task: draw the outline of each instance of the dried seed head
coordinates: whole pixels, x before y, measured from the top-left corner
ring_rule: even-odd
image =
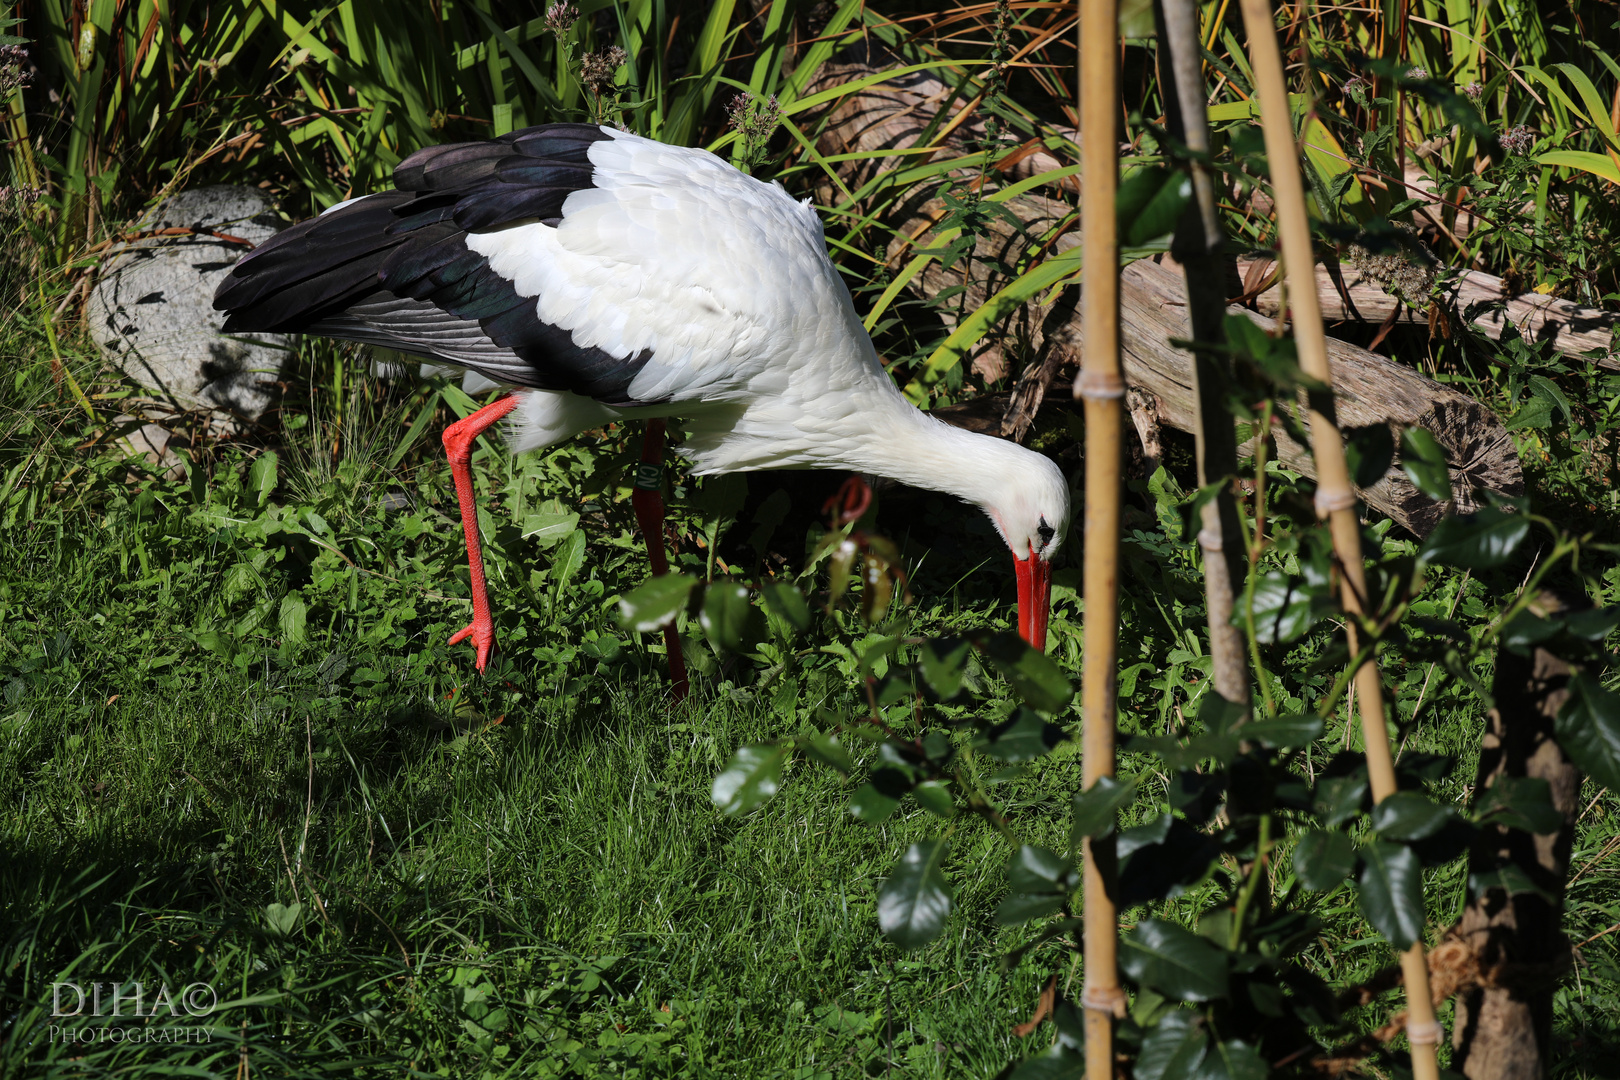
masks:
[[[1416,229],[1404,223],[1394,223],[1395,234],[1387,249],[1374,252],[1359,244],[1348,244],[1344,253],[1346,259],[1370,280],[1414,308],[1426,309],[1435,281],[1438,261],[1420,240]]]
[[[1504,131],[1499,135],[1499,140],[1504,150],[1511,154],[1518,155],[1526,154],[1535,144],[1538,135],[1532,127],[1520,124]]]
[[[595,52],[586,54],[581,61],[581,80],[593,95],[600,96],[612,86],[618,69],[627,61],[629,55],[621,47],[614,45]]]

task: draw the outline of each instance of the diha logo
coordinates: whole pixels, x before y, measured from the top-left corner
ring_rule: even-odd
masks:
[[[157,991],[150,999],[150,1008],[143,1008],[149,988],[140,982],[122,983],[91,982],[88,995],[84,986],[71,982],[52,983],[52,1019],[76,1017],[153,1018],[161,1015],[199,1017],[211,1014],[217,1006],[217,996],[210,984],[193,982],[183,987],[178,995],[173,995],[166,983],[157,984]],[[103,989],[111,986],[111,995],[104,1002]],[[65,1007],[66,994],[71,994],[71,1006]],[[125,1005],[131,1009],[127,1014],[123,1010]],[[84,1011],[87,1003],[91,1006],[89,1012]]]
[[[190,983],[174,994],[167,984],[115,983],[92,982],[85,986],[71,982],[52,983],[52,1020],[77,1022],[48,1024],[50,1042],[99,1043],[212,1043],[214,1031],[206,1025],[155,1022],[173,1019],[191,1019],[209,1016],[217,1008],[217,996],[209,983]],[[100,1024],[88,1022],[95,1018],[141,1020],[139,1025]]]

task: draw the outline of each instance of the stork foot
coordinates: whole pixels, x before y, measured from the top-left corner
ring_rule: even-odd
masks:
[[[489,622],[481,623],[476,620],[450,638],[448,644],[453,646],[471,637],[476,650],[475,668],[481,673],[485,670],[496,643],[493,627]]]

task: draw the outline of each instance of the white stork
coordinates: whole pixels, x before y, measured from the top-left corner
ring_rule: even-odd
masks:
[[[679,416],[690,435],[682,449],[699,475],[808,466],[864,472],[956,496],[985,510],[1016,560],[1020,634],[1043,649],[1050,603],[1050,560],[1065,536],[1071,510],[1065,477],[1050,459],[1010,442],[953,428],[911,406],[886,374],[826,248],[821,223],[811,206],[699,149],[675,147],[607,127],[549,123],[485,141],[436,146],[415,152],[394,170],[395,189],[349,201],[284,231],[243,258],[219,287],[214,306],[229,313],[225,332],[304,332],[382,346],[471,370],[515,391],[449,428],[444,437],[460,502],[471,572],[474,618],[450,643],[472,637],[482,671],[494,646],[468,463],[473,438],[504,416],[513,451],[537,450],[615,420],[648,419],[650,430],[644,461],[662,458],[662,418]],[[636,503],[656,571],[662,573],[661,500],[650,491]]]

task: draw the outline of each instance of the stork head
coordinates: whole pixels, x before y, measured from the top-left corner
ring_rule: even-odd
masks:
[[[1050,610],[1051,561],[1067,533],[1070,519],[1069,489],[1063,473],[1049,458],[1023,449],[1019,468],[1004,476],[995,497],[985,503],[985,510],[1014,555],[1017,580],[1020,635],[1034,648],[1044,650]]]

